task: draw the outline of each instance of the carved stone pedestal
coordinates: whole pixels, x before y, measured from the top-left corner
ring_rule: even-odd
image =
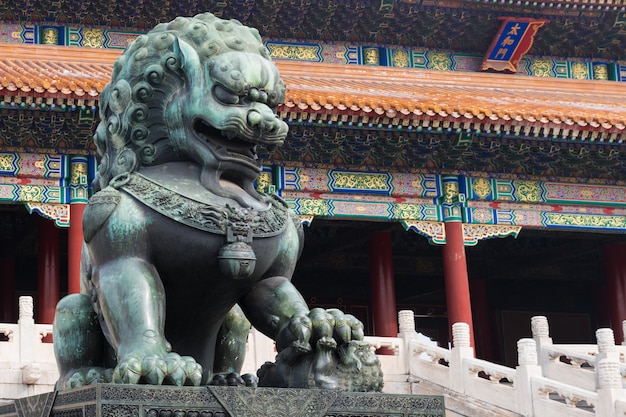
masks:
[[[396,416],[444,416],[444,399],[440,396],[399,395],[372,393],[350,393],[322,390],[227,387],[180,387],[100,384],[67,391],[49,393],[20,399],[0,407],[0,417],[229,417],[270,417],[327,417]]]

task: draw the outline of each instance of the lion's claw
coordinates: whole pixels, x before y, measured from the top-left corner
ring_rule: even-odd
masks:
[[[157,385],[161,385],[164,379],[167,372],[167,363],[159,356],[154,354],[152,355],[148,355],[143,359],[142,366],[143,370],[145,373],[145,380],[147,384]]]
[[[139,354],[130,354],[123,358],[115,369],[113,375],[113,382],[118,383],[134,384],[143,383],[157,385],[166,384],[179,386],[190,385],[199,386],[202,378],[202,368],[193,358],[186,356],[182,357],[175,353],[160,354],[158,353],[149,353],[140,358]]]
[[[242,377],[242,378],[246,387],[256,388],[258,386],[259,378],[255,375],[251,373],[247,373],[240,376]]]
[[[113,383],[137,384],[141,377],[141,359],[137,357],[128,355],[123,361],[118,364],[114,371],[113,376]]]
[[[64,383],[64,388],[67,388],[71,389],[87,385],[86,379],[84,374],[79,372],[78,372],[74,374]]]
[[[337,343],[334,338],[328,337],[323,337],[318,340],[317,344],[318,350],[322,349],[329,350],[333,350],[337,348]]]
[[[58,380],[55,389],[58,390],[62,390],[76,388],[98,383],[106,383],[111,382],[112,374],[112,370],[98,367],[94,368],[83,368],[77,369],[66,375]]]
[[[234,373],[219,373],[214,375],[209,385],[226,386],[243,386],[255,388],[258,386],[258,378],[253,374],[248,373],[241,375]]]

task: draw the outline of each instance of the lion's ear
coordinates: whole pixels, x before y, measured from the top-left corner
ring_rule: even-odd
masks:
[[[181,40],[177,37],[174,41],[173,48],[174,52],[178,55],[181,61],[181,67],[187,74],[192,73],[200,69],[200,59],[197,53],[194,48],[185,41]]]

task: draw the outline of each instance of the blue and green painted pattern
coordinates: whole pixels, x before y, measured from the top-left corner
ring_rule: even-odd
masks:
[[[467,224],[501,225],[540,228],[594,229],[615,232],[626,232],[626,187],[620,186],[564,183],[433,174],[399,172],[373,172],[338,170],[324,167],[302,167],[272,167],[276,181],[276,189],[298,214],[322,217],[342,217],[376,219],[394,221],[414,220],[436,222],[459,220]]]
[[[57,179],[59,186],[64,186],[69,170],[69,157],[64,155],[55,155],[31,153],[22,153],[0,152],[0,176],[32,178]]]
[[[372,194],[403,197],[408,196],[420,198],[435,199],[441,194],[441,182],[439,176],[432,174],[410,174],[402,173],[351,171],[322,168],[298,167],[278,167],[278,189],[283,190],[304,191],[308,192]]]
[[[532,181],[528,180],[441,175],[421,172],[352,171],[347,169],[337,169],[330,166],[265,166],[257,185],[263,191],[275,191],[284,198],[297,214],[320,217],[353,218],[392,221],[407,221],[442,222],[452,220],[452,214],[467,225],[504,225],[552,229],[591,230],[626,233],[626,186],[620,186]],[[31,204],[66,204],[87,201],[96,163],[92,156],[0,152],[0,201]]]
[[[344,64],[375,65],[405,68],[415,68],[448,71],[479,71],[483,56],[439,50],[432,50],[380,44],[366,45],[355,43],[308,41],[268,38],[266,45],[273,59],[277,59]],[[0,23],[0,42],[20,44],[46,44],[95,48],[123,49],[146,30],[130,30],[122,30],[98,27],[74,27],[51,25]],[[567,59],[541,56],[525,56],[519,63],[517,75],[580,79],[592,79],[626,81],[626,66],[624,62],[607,60],[571,58]]]
[[[616,79],[617,81],[626,82],[626,62],[622,61],[618,61],[617,66],[617,70]]]
[[[90,182],[93,178],[95,162],[94,158],[90,156],[79,156],[27,153],[0,152],[0,202],[27,203],[66,204],[77,202],[86,202],[89,196]]]
[[[605,215],[601,216],[597,215],[592,215],[564,213],[542,213],[542,223],[545,227],[552,228],[575,229],[581,229],[603,231],[609,231],[626,232],[626,216]]]
[[[536,203],[547,204],[569,204],[590,206],[617,207],[626,207],[626,187],[594,184],[581,184],[519,180],[509,180],[485,178],[465,178],[465,188],[468,200],[499,201],[506,201],[532,204]]]
[[[71,171],[69,181],[69,195],[71,203],[87,203],[89,196],[89,188],[90,178],[94,178],[93,175],[89,176],[91,172],[89,168],[89,157],[80,155],[70,157]]]
[[[98,48],[123,49],[144,31],[126,31],[111,29],[103,29],[99,27],[74,27],[50,25],[18,24],[0,24],[0,41],[4,43],[53,45]]]
[[[392,220],[409,219],[433,221],[442,221],[442,211],[434,202],[440,193],[441,185],[438,176],[430,174],[414,174],[381,172],[364,172],[319,168],[297,167],[275,167],[277,183],[277,191],[286,199],[297,214],[327,217],[344,217]]]
[[[416,220],[438,222],[443,220],[442,209],[434,204],[398,203],[391,201],[366,201],[355,199],[348,200],[341,197],[335,198],[327,198],[301,197],[296,193],[285,193],[284,198],[297,215],[312,215],[318,217],[327,217],[393,221],[402,220]]]

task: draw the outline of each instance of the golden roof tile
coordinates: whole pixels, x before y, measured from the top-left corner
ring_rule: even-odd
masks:
[[[421,120],[425,119],[485,125],[492,124],[513,124],[567,128],[574,127],[583,130],[605,130],[621,133],[626,125],[626,83],[606,81],[575,80],[518,76],[487,73],[469,73],[347,65],[341,65],[288,61],[275,61],[287,85],[286,101],[280,110],[295,113],[299,119],[311,113],[329,114],[334,113],[360,117]],[[95,49],[33,45],[14,45],[0,44],[0,96],[27,96],[96,99],[110,78],[113,63],[120,54],[119,50]]]

